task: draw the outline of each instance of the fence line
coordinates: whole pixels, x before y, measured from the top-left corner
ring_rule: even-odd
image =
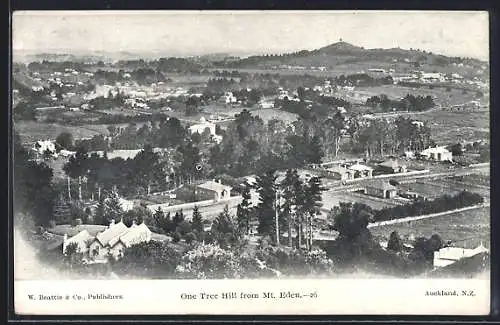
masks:
[[[402,223],[419,220],[431,218],[445,215],[450,214],[466,211],[481,208],[488,207],[491,205],[488,203],[485,203],[477,205],[461,208],[432,214],[417,216],[402,218],[384,221],[378,222],[370,223],[367,228],[372,228],[374,227],[388,225]]]

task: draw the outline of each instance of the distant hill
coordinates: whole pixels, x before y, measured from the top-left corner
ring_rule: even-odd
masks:
[[[361,64],[368,64],[375,67],[387,68],[398,64],[415,65],[416,68],[420,65],[428,65],[445,66],[454,63],[461,63],[476,66],[485,64],[479,60],[454,57],[450,57],[425,51],[413,49],[408,50],[399,48],[383,49],[367,49],[344,42],[337,42],[315,50],[304,50],[296,52],[277,55],[260,55],[252,56],[238,60],[226,61],[222,61],[217,63],[220,67],[237,68],[270,68],[285,65],[306,67],[321,67],[332,68],[340,65]]]

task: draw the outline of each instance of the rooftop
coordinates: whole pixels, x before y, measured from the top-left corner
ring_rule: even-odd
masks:
[[[225,190],[227,191],[231,189],[231,187],[226,185],[224,185],[218,182],[212,181],[208,181],[197,186],[204,189],[215,191],[217,192],[221,192]]]
[[[367,183],[366,187],[375,188],[385,190],[394,190],[398,189],[394,186],[385,181],[381,180],[374,180]]]
[[[110,241],[126,232],[128,229],[126,225],[121,221],[119,223],[110,225],[107,229],[102,232],[97,234],[96,239],[104,246],[111,242]]]
[[[357,171],[370,171],[374,169],[368,166],[357,163],[347,168],[349,169]]]

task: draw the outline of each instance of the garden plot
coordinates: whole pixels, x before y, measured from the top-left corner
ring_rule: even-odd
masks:
[[[490,211],[489,207],[485,207],[472,210],[452,213],[436,217],[408,222],[374,227],[369,230],[372,234],[382,241],[387,241],[391,232],[396,230],[406,243],[411,244],[411,238],[428,237],[437,234],[445,241],[449,240],[456,246],[468,248],[474,248],[482,243],[485,247],[489,247],[490,237]]]
[[[438,181],[432,183],[424,182],[418,182],[401,184],[397,186],[399,189],[418,193],[430,199],[436,198],[445,195],[445,194],[452,195],[458,194],[462,189],[459,189],[457,186],[449,184],[441,183]]]

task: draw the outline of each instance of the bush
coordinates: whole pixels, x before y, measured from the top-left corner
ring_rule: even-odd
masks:
[[[177,243],[181,240],[181,236],[179,232],[175,232],[172,236],[172,241],[173,243]]]
[[[181,257],[179,252],[171,245],[165,242],[153,241],[133,245],[125,250],[122,258],[115,262],[115,270],[126,275],[131,274],[131,275],[144,276],[164,277],[172,275],[175,273],[175,269]]]
[[[429,200],[419,199],[414,203],[390,208],[386,208],[376,211],[374,215],[374,221],[383,221],[428,214],[444,212],[482,203],[485,200],[479,194],[473,193],[467,191],[463,191],[454,196],[448,195],[444,195],[431,201]]]
[[[240,262],[236,255],[231,251],[224,250],[217,245],[211,244],[201,244],[189,251],[182,257],[175,271],[184,278],[208,279],[233,278],[240,278],[242,274],[241,269]]]
[[[184,238],[187,244],[189,244],[196,240],[196,237],[194,233],[192,232],[188,232],[190,233],[185,234]]]

